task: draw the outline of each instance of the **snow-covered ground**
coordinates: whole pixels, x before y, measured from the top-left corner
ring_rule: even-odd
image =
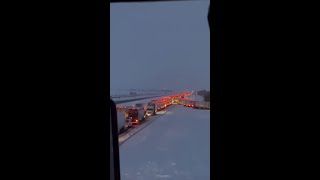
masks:
[[[120,155],[121,177],[122,180],[154,180],[161,179],[184,180],[210,180],[210,111],[199,110],[177,105],[172,105],[172,107],[163,115],[155,120],[120,146]]]
[[[166,92],[156,91],[140,90],[136,90],[120,89],[110,89],[110,96],[113,97],[117,97],[115,98],[122,97],[130,97],[130,92],[136,93],[136,96],[147,96],[164,95],[165,93]],[[172,92],[167,92],[167,94],[170,94],[174,92]]]
[[[132,90],[124,89],[110,89],[110,96],[128,96],[130,95],[130,91],[131,92],[137,93],[137,95],[149,94],[153,92],[143,91]]]
[[[140,98],[144,98],[153,97],[150,95],[143,95],[145,96],[140,96],[126,97],[116,98],[112,98],[112,100],[116,102],[119,101],[132,100]]]
[[[136,104],[139,103],[147,103],[153,100],[161,98],[162,97],[155,97],[151,98],[145,99],[140,100],[127,102],[125,103],[121,103],[117,104],[117,106],[121,106],[132,107]]]
[[[159,94],[149,95],[144,95],[128,96],[123,96],[119,98],[120,97],[112,97],[111,95],[111,99],[116,102],[118,101],[122,101],[131,100],[142,98],[154,97],[157,98],[155,97],[168,96],[174,94],[172,93],[157,93]]]

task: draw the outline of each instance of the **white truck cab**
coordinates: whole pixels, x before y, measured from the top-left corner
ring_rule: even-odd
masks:
[[[147,116],[151,116],[156,114],[156,103],[150,102],[149,102],[147,106],[146,113]]]

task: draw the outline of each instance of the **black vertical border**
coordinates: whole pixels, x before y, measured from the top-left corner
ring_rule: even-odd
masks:
[[[115,176],[115,180],[120,180],[120,160],[119,151],[118,134],[117,115],[116,106],[114,102],[110,99],[111,118],[112,130],[113,144],[114,162],[114,167],[115,173],[114,171]]]

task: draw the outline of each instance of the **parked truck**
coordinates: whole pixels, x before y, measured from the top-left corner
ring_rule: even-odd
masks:
[[[160,100],[159,102],[158,100],[158,105],[160,110],[161,110],[165,109],[167,105],[166,104],[164,100]]]
[[[177,104],[179,99],[176,95],[173,99],[173,104]]]
[[[179,98],[178,100],[178,104],[183,105],[185,105],[185,99],[183,98]]]
[[[117,117],[118,131],[119,135],[120,133],[120,132],[126,129],[126,117],[124,112],[118,111],[117,112]]]
[[[146,115],[149,116],[155,115],[156,113],[157,108],[156,107],[156,103],[152,102],[149,102],[147,106]]]
[[[184,102],[184,106],[189,107],[193,107],[194,105],[194,101],[192,100],[186,99]]]
[[[129,110],[127,107],[117,107],[117,116],[118,128],[118,132],[120,133],[131,127],[132,127],[132,121],[128,114]]]
[[[135,104],[135,107],[139,108],[143,108],[146,112],[147,107],[147,103],[139,103]]]
[[[133,107],[135,108],[132,108],[128,109],[128,117],[132,119],[131,120],[132,124],[140,124],[142,120],[143,121],[145,118],[145,112],[143,108]]]
[[[165,105],[167,106],[170,106],[173,102],[173,98],[169,97],[166,97],[164,101],[165,101]]]
[[[164,106],[164,104],[161,99],[156,99],[158,100],[153,100],[150,102],[155,104],[155,112],[161,111]]]
[[[194,106],[194,108],[201,109],[210,109],[210,102],[200,101],[195,101]]]

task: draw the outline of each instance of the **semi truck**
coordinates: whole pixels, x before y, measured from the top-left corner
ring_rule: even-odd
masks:
[[[164,98],[159,99],[150,101],[153,102],[156,104],[156,111],[160,111],[165,108],[166,108],[166,102]]]
[[[173,100],[173,104],[177,104],[179,99],[178,97],[174,97]]]
[[[185,100],[185,102],[184,106],[189,107],[193,107],[194,105],[194,101],[192,100]]]
[[[144,108],[140,108],[137,107],[133,108],[129,108],[128,111],[128,117],[132,119],[131,120],[132,124],[140,124],[142,120],[143,121],[145,118],[145,113]]]
[[[126,117],[124,112],[118,111],[117,112],[117,117],[118,131],[119,135],[120,133],[120,132],[126,129]]]
[[[173,103],[173,99],[170,97],[166,97],[165,99],[164,97],[165,106],[169,106]]]
[[[200,101],[195,101],[194,104],[194,108],[199,109],[210,109],[210,102]]]
[[[184,98],[180,98],[179,100],[178,98],[178,104],[183,105],[185,105],[185,99]]]
[[[159,103],[153,102],[149,102],[147,105],[146,115],[149,116],[156,115],[157,110],[158,112],[159,107]]]
[[[128,109],[125,107],[117,107],[117,116],[118,128],[118,132],[120,133],[131,127],[132,127],[132,122],[131,117],[128,116]]]
[[[160,108],[157,108],[161,110],[166,108],[166,104],[164,100],[159,100],[161,101],[157,102],[159,107]]]
[[[135,104],[135,107],[139,108],[143,108],[146,112],[147,107],[147,103],[139,103]]]
[[[187,99],[183,98],[182,98],[178,100],[178,104],[188,107],[193,107],[194,105],[194,101],[192,100]]]

